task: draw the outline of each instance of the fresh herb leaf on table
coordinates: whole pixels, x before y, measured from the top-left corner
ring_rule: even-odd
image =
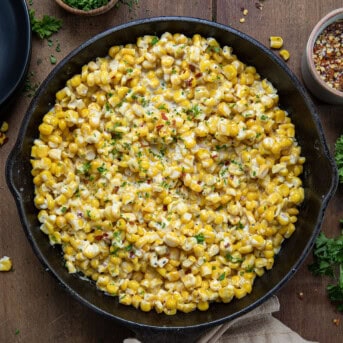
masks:
[[[333,283],[328,284],[326,290],[327,290],[328,298],[333,302],[337,304],[337,309],[343,312],[343,230],[337,238],[327,238],[322,231],[316,239],[314,250],[313,249],[314,262],[309,267],[309,269],[315,276],[320,275],[326,275],[331,277]],[[337,140],[335,146],[335,159],[338,169],[339,179],[340,183],[343,183],[343,134]],[[339,224],[343,225],[343,220],[341,219]]]
[[[314,258],[314,262],[309,266],[309,270],[316,276],[321,275],[326,275],[331,277],[333,283],[328,284],[327,291],[328,296],[331,301],[337,303],[337,307],[339,311],[343,311],[343,233],[337,238],[327,238],[324,233],[321,232],[317,238],[313,252]]]
[[[343,182],[343,133],[337,140],[335,146],[335,158],[338,169],[339,179],[342,184]]]
[[[35,11],[31,9],[30,8],[29,13],[30,19],[32,32],[36,33],[41,39],[47,38],[49,37],[54,33],[58,32],[62,25],[62,20],[58,19],[55,17],[47,15],[44,15],[42,19],[40,20],[35,17]]]

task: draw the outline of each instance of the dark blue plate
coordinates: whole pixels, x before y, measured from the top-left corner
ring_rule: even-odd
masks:
[[[23,82],[26,76],[29,65],[31,53],[31,30],[28,9],[25,0],[1,0],[0,3],[0,109],[9,102]]]

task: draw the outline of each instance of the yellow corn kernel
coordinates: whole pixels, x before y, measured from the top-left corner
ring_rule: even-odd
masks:
[[[247,291],[243,288],[234,288],[234,294],[236,298],[240,299],[244,297],[245,295],[246,297]]]
[[[269,41],[270,39],[270,47],[274,49],[280,49],[283,45],[283,41],[282,37],[278,36],[270,36]]]
[[[4,133],[8,131],[9,126],[7,122],[5,121],[3,121],[0,128],[0,132]]]
[[[200,257],[204,256],[205,250],[204,246],[199,244],[196,244],[193,249],[194,253],[196,257]]]
[[[50,125],[45,123],[43,123],[39,125],[39,131],[42,135],[46,135],[47,136],[51,134],[53,130],[53,126]]]
[[[166,308],[169,309],[173,310],[177,308],[177,302],[174,296],[173,295],[169,295],[166,297],[165,304]]]
[[[282,58],[286,61],[290,58],[290,54],[288,50],[284,49],[282,49],[279,53]]]
[[[81,83],[81,75],[79,74],[74,76],[70,79],[70,85],[75,88],[79,86]]]
[[[5,256],[0,259],[0,271],[10,271],[12,268],[12,263],[11,259],[7,256]]]
[[[61,101],[67,96],[66,93],[65,89],[63,89],[59,91],[56,93],[56,99],[59,101]]]
[[[253,250],[253,246],[251,245],[246,245],[241,247],[237,250],[242,254],[247,254],[252,252]]]
[[[209,302],[205,301],[201,302],[200,301],[197,305],[198,310],[203,311],[205,311],[209,309]]]
[[[224,74],[228,80],[231,80],[237,76],[237,70],[234,65],[230,64],[229,64],[225,66],[224,65],[223,70]]]
[[[120,288],[116,285],[112,283],[110,283],[106,285],[106,289],[109,294],[117,294],[117,293],[119,289]]]
[[[132,296],[128,294],[124,294],[119,296],[119,303],[123,304],[124,305],[131,305],[132,301]],[[141,310],[145,311],[142,308],[142,302],[140,306],[141,308]]]
[[[151,303],[145,300],[142,300],[140,304],[140,309],[144,312],[149,312],[152,308],[152,307]]]

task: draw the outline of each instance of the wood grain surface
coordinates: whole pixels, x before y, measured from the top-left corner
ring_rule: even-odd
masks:
[[[102,317],[79,303],[63,290],[43,267],[36,257],[24,234],[13,198],[8,189],[5,179],[5,164],[9,153],[15,142],[21,122],[31,100],[27,94],[21,94],[13,103],[6,113],[1,113],[1,117],[8,121],[10,128],[8,134],[9,140],[0,150],[0,256],[7,255],[12,258],[14,266],[13,271],[0,274],[0,343],[23,342],[83,343],[120,342],[125,338],[132,336],[132,332],[112,321]],[[30,68],[30,76],[31,84],[42,82],[54,66],[50,64],[50,55],[56,56],[58,62],[72,50],[94,35],[116,25],[140,18],[164,15],[182,15],[208,19],[231,26],[252,36],[263,44],[268,46],[270,35],[281,35],[284,39],[285,47],[292,53],[288,65],[300,79],[300,60],[309,34],[316,22],[328,12],[343,5],[342,0],[301,0],[293,1],[271,0],[230,0],[151,0],[123,1],[118,7],[99,17],[77,17],[65,12],[52,0],[28,0],[29,8],[35,9],[37,17],[47,14],[63,19],[63,27],[58,34],[53,35],[50,46],[47,41],[33,37],[32,57]],[[306,268],[311,261],[310,255],[296,275],[277,293],[282,308],[275,316],[306,339],[326,343],[343,342],[343,318],[329,302],[325,293],[327,279],[313,277]],[[343,107],[327,105],[314,100],[332,153],[334,148],[334,143],[338,136],[343,133]],[[338,220],[343,217],[343,193],[341,185],[327,209],[322,229],[327,235],[332,236],[339,234]],[[336,318],[341,320],[337,326],[332,321]],[[248,13],[245,17],[242,12],[244,8],[248,9]],[[257,8],[256,3],[262,4],[262,9]],[[55,51],[59,43],[61,51]],[[245,23],[239,22],[244,17]],[[297,295],[303,293],[302,299]]]

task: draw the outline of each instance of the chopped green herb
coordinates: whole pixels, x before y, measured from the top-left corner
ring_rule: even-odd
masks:
[[[196,104],[186,111],[186,113],[193,116],[194,117],[198,116],[201,112],[201,111],[198,104]]]
[[[343,312],[343,231],[337,238],[327,238],[323,232],[321,232],[316,240],[313,252],[314,262],[308,266],[309,270],[316,276],[321,275],[326,275],[331,277],[333,283],[328,284],[326,288],[328,297],[331,301],[337,305],[337,309]]]
[[[126,246],[125,249],[127,251],[131,251],[133,247],[131,243],[130,245]]]
[[[62,213],[65,213],[67,211],[67,207],[62,207],[61,210]]]
[[[155,45],[159,40],[159,38],[155,36],[154,36],[151,41],[151,45]]]
[[[109,0],[63,0],[63,2],[64,2],[71,7],[85,11],[88,11],[93,10],[106,5],[108,4]]]
[[[87,162],[83,164],[80,170],[79,168],[77,171],[82,174],[88,175],[90,170],[91,166],[90,162]]]
[[[223,281],[225,278],[225,272],[221,274],[218,278],[219,281]]]
[[[239,222],[236,227],[237,231],[239,229],[243,229],[244,227],[244,225],[240,222]]]
[[[41,39],[47,38],[49,37],[54,33],[58,32],[62,25],[62,20],[56,18],[52,16],[44,15],[42,20],[38,20],[35,16],[35,11],[31,9],[29,9],[29,13],[31,25],[32,32],[36,33]]]
[[[205,241],[205,237],[204,237],[203,233],[200,233],[200,234],[193,236],[196,238],[197,242],[197,243],[201,244]]]
[[[238,263],[243,262],[243,259],[241,258],[237,258],[233,256],[229,253],[227,253],[225,257],[226,259],[227,260],[233,263]]]
[[[52,64],[56,64],[57,60],[55,56],[54,55],[50,55],[50,63]]]
[[[35,93],[39,86],[39,83],[34,83],[32,80],[33,76],[34,78],[34,73],[31,71],[27,76],[25,80],[25,83],[23,91],[27,96],[28,97],[32,97]]]
[[[103,165],[99,167],[96,169],[100,172],[99,173],[103,174],[107,172],[107,170],[104,166],[104,164],[101,164]]]
[[[339,180],[342,184],[343,182],[343,134],[336,140],[335,147],[335,160],[337,165],[339,177]]]

